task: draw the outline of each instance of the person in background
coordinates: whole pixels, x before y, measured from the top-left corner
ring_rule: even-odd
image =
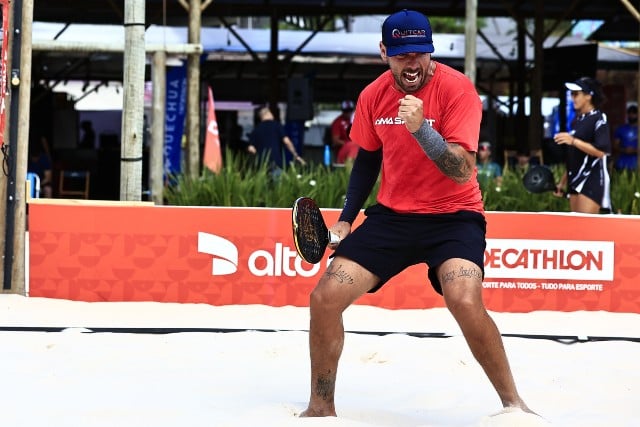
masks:
[[[249,145],[248,141],[244,136],[244,128],[238,123],[233,123],[229,131],[229,142],[225,145],[234,151],[247,151]]]
[[[330,127],[331,139],[331,147],[335,157],[337,158],[341,148],[350,141],[349,130],[351,126],[353,110],[354,110],[354,102],[347,100],[341,103],[341,114],[334,119]]]
[[[637,105],[633,104],[627,108],[627,121],[625,124],[618,126],[614,132],[613,149],[615,158],[614,163],[615,169],[620,171],[625,170],[635,171],[637,169],[638,151],[638,110]]]
[[[491,143],[487,141],[484,141],[479,144],[477,155],[477,177],[481,187],[481,189],[486,189],[490,185],[494,185],[498,188],[500,188],[502,183],[502,167],[492,159],[492,148]]]
[[[280,122],[276,121],[274,116],[269,107],[265,106],[258,111],[258,116],[260,121],[254,128],[251,134],[247,151],[252,154],[257,155],[262,159],[268,159],[271,174],[275,179],[280,175],[285,165],[285,156],[283,150],[283,146],[292,154],[294,161],[306,166],[305,161],[297,152],[292,141],[285,133],[284,129]]]
[[[91,149],[95,148],[95,138],[96,140],[95,130],[93,129],[92,122],[88,120],[81,121],[81,129],[83,133],[79,145],[80,148],[87,148]]]
[[[476,156],[483,105],[473,83],[463,74],[431,57],[434,47],[429,19],[421,13],[406,9],[388,16],[382,25],[382,40],[379,44],[380,57],[390,67],[360,93],[350,135],[360,148],[351,172],[344,205],[338,221],[329,228],[341,240],[328,246],[335,250],[331,262],[310,295],[310,323],[309,336],[311,376],[309,404],[300,417],[336,416],[335,393],[338,365],[345,339],[342,313],[365,293],[377,291],[408,266],[428,264],[428,280],[436,293],[441,295],[460,328],[472,353],[483,369],[504,407],[532,412],[518,393],[499,330],[484,306],[482,292],[486,226],[482,197],[476,175]],[[376,204],[365,209],[365,220],[352,233],[352,225],[372,190],[382,168],[383,172]],[[372,388],[384,394],[384,382],[370,376],[368,385],[360,385],[364,394]],[[429,378],[415,379],[429,384]]]
[[[610,132],[606,114],[598,109],[604,100],[601,84],[595,79],[588,77],[584,77],[572,82],[565,83],[566,88],[570,90],[573,103],[576,113],[570,132],[559,132],[554,135],[554,142],[566,146],[566,170],[556,187],[555,196],[562,197],[568,192],[570,211],[575,212],[598,214],[602,209],[607,210],[611,208],[610,194],[610,179],[607,167],[607,157],[611,152],[611,145]]]
[[[336,164],[341,164],[352,163],[355,159],[359,150],[359,145],[350,139],[339,149],[336,160]],[[347,130],[347,134],[350,132],[351,126],[350,124]]]
[[[52,162],[48,140],[45,136],[41,136],[31,142],[29,149],[29,159],[27,167],[28,172],[37,174],[40,179],[40,196],[44,198],[50,198],[53,196],[52,185],[53,176],[52,169]]]

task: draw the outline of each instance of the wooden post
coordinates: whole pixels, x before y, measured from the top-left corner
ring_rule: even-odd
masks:
[[[125,30],[125,40],[123,86],[124,93],[122,126],[120,188],[120,199],[131,201],[141,200],[142,194],[142,162],[144,107],[145,48],[145,7],[144,0],[126,0],[124,24]]]
[[[477,0],[466,0],[466,10],[465,33],[465,73],[467,76],[475,85],[476,81],[476,57],[477,29]]]
[[[152,79],[153,94],[152,101],[151,136],[151,142],[149,164],[149,177],[152,201],[156,204],[163,204],[163,194],[164,184],[163,180],[164,172],[163,162],[164,158],[165,125],[166,101],[166,53],[162,51],[156,51],[153,56]]]
[[[278,52],[279,26],[278,27],[279,18],[278,11],[274,8],[271,13],[270,24],[270,49],[268,55],[269,79],[268,103],[274,113],[278,113],[279,91],[279,83],[278,79],[279,69]],[[279,114],[275,120],[280,120]]]
[[[528,154],[530,155],[532,150],[542,150],[543,128],[543,120],[541,107],[542,101],[542,91],[543,73],[544,65],[543,60],[544,52],[543,48],[544,38],[544,5],[542,0],[536,0],[534,23],[535,21],[534,38],[534,66],[531,71],[530,86],[530,115],[527,135],[529,135]],[[539,154],[540,161],[542,161],[542,154]]]
[[[187,106],[186,135],[188,154],[186,165],[188,175],[192,178],[197,178],[200,174],[200,55],[196,54],[192,54],[188,56],[187,73]],[[196,44],[200,44],[201,18],[201,0],[190,0],[189,15],[188,38],[188,43]]]
[[[526,83],[527,74],[526,69],[526,25],[524,16],[517,16],[517,38],[518,54],[516,66],[516,71],[515,78],[516,82],[517,97],[516,101],[517,107],[514,130],[514,139],[516,143],[516,147],[520,150],[525,151],[529,151],[527,135],[526,117],[525,113]]]
[[[16,156],[15,175],[8,179],[15,179],[14,208],[14,223],[7,223],[6,227],[13,227],[13,253],[5,253],[5,257],[12,257],[11,270],[11,288],[13,293],[25,295],[25,253],[26,211],[26,180],[28,157],[30,109],[31,68],[32,58],[31,39],[32,33],[33,11],[34,4],[32,0],[22,0],[21,20],[23,25],[19,29],[21,36],[19,69],[18,80],[11,83],[19,85],[18,98],[18,116],[16,133],[17,137],[14,141],[18,143],[13,146],[14,151],[11,155]]]

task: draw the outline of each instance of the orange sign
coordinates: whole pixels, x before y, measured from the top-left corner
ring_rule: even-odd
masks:
[[[324,270],[329,253],[319,265],[311,265],[301,260],[295,252],[291,230],[291,210],[285,209],[147,206],[111,206],[31,204],[29,215],[30,274],[29,293],[33,296],[88,301],[149,301],[203,303],[214,305],[251,304],[307,306],[310,292]],[[505,312],[599,310],[640,313],[640,289],[636,281],[640,268],[640,218],[632,216],[602,216],[489,212],[487,216],[488,225],[484,288],[485,303],[490,310]],[[420,265],[409,268],[393,279],[379,292],[363,296],[357,303],[395,309],[444,307],[442,299],[428,283],[426,266]],[[337,219],[339,210],[322,210],[328,224]]]

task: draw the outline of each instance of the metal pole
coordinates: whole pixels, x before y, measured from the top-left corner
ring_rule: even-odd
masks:
[[[125,43],[123,85],[124,93],[122,127],[120,188],[120,199],[128,201],[140,201],[142,197],[142,184],[144,100],[145,54],[145,7],[144,0],[126,0],[124,24],[125,30]]]

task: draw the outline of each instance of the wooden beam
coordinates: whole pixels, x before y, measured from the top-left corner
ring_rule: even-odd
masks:
[[[636,8],[627,0],[620,0],[621,2],[628,10],[634,17],[634,18],[640,22],[640,14]]]
[[[85,52],[89,53],[98,52],[124,52],[125,48],[124,44],[105,43],[97,42],[70,42],[51,40],[33,40],[33,51],[70,52]],[[187,44],[145,44],[145,51],[151,53],[159,51],[163,51],[168,54],[199,54],[203,52],[203,48],[202,44],[185,43]]]

